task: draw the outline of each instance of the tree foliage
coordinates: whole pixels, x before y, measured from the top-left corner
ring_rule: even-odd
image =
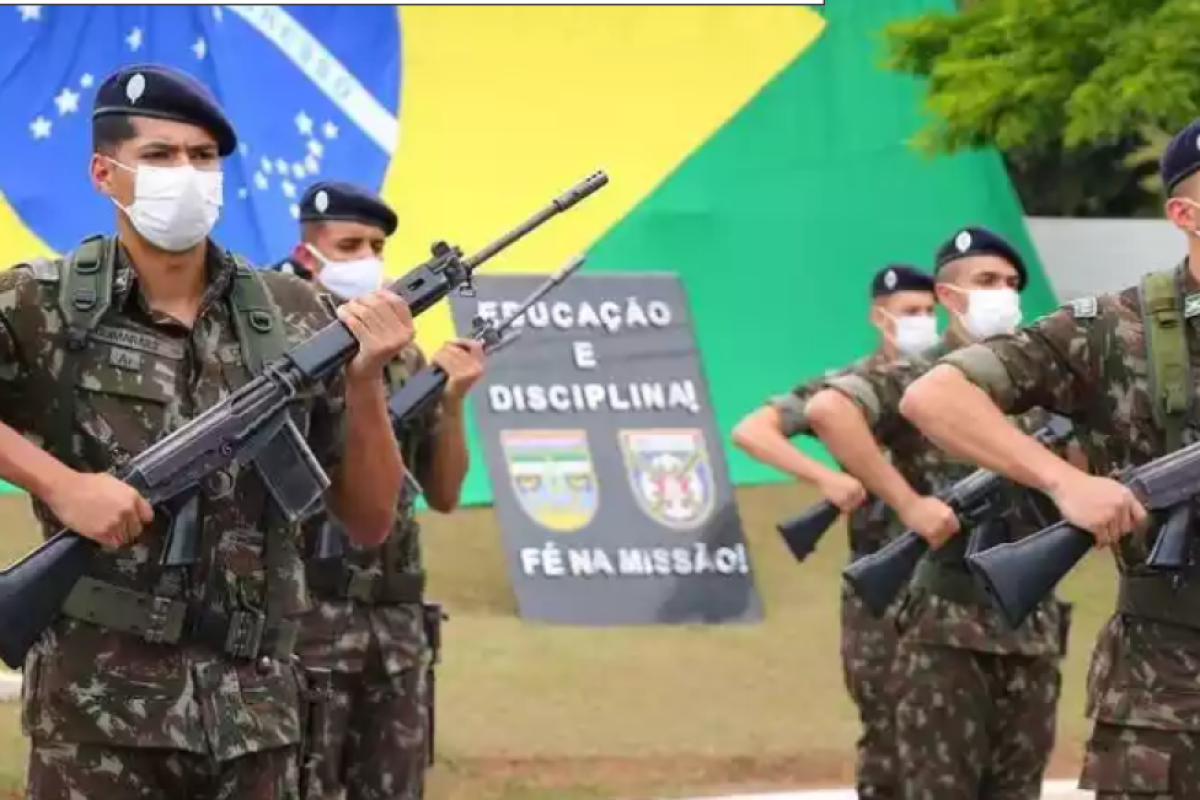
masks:
[[[933,13],[894,24],[885,30],[887,68],[926,79],[927,122],[913,142],[926,153],[950,153],[991,144],[1004,151],[1028,212],[1090,215],[1139,212],[1158,207],[1154,168],[1167,132],[1177,130],[1200,114],[1200,43],[1193,34],[1200,29],[1200,3],[1195,0],[976,0],[962,3],[958,14]]]

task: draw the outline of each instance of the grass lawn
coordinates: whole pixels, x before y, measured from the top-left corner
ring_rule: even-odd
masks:
[[[798,566],[775,537],[773,522],[813,500],[797,488],[775,486],[739,490],[738,500],[766,613],[763,624],[728,627],[580,629],[525,623],[518,620],[491,511],[472,510],[444,518],[426,516],[425,531],[432,597],[446,604],[450,616],[439,683],[438,762],[427,795],[435,800],[583,800],[762,791],[848,782],[852,772],[856,717],[842,687],[838,650],[838,582],[846,550],[841,528],[831,532],[815,556]],[[1107,557],[1091,556],[1069,581],[1064,594],[1077,604],[1051,777],[1074,778],[1088,726],[1083,716],[1085,670],[1094,636],[1113,605],[1115,571]],[[4,536],[0,563],[10,563],[34,542],[32,522],[23,498],[0,497]],[[17,726],[16,707],[0,705],[0,787],[19,785],[26,749]]]

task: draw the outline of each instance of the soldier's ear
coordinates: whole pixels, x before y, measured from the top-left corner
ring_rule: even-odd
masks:
[[[90,176],[94,189],[110,197],[114,197],[114,190],[112,186],[112,178],[115,168],[107,156],[97,152],[93,152],[90,164]]]
[[[1169,197],[1165,205],[1165,214],[1168,220],[1181,230],[1185,232],[1196,232],[1200,224],[1200,210],[1195,202],[1183,197]]]

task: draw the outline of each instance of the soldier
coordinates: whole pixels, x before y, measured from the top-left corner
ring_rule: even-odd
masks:
[[[341,535],[336,520],[321,519],[306,527],[309,585],[316,603],[303,620],[298,654],[315,681],[326,675],[329,691],[318,702],[305,780],[308,799],[337,798],[345,786],[347,800],[415,799],[423,797],[432,713],[429,685],[433,656],[425,629],[440,624],[438,606],[423,606],[424,584],[418,526],[414,513],[416,492],[404,492],[392,537],[380,548],[357,548],[337,557]],[[370,192],[348,184],[323,182],[308,188],[300,203],[301,241],[289,261],[278,266],[311,275],[341,301],[372,291],[383,279],[382,247],[398,226],[395,212]],[[431,509],[446,514],[456,509],[468,465],[464,425],[464,397],[483,373],[483,350],[475,340],[457,340],[441,348],[431,359],[450,376],[439,405],[396,432],[402,449]],[[426,363],[415,343],[389,369],[389,382],[394,390]]]
[[[245,384],[262,365],[333,321],[310,286],[290,276],[256,272],[208,238],[222,203],[221,160],[236,150],[236,133],[208,90],[186,74],[154,64],[119,69],[98,87],[93,113],[92,184],[115,206],[117,235],[89,237],[64,258],[19,265],[0,278],[0,476],[30,492],[47,536],[62,526],[104,545],[63,606],[62,615],[31,650],[24,669],[22,728],[31,741],[27,796],[41,800],[87,797],[156,798],[297,798],[297,749],[301,737],[299,672],[292,660],[297,615],[306,603],[297,527],[283,521],[254,468],[233,468],[211,476],[196,499],[199,563],[190,567],[159,567],[166,523],[132,487],[105,473]],[[356,541],[376,545],[390,530],[404,468],[388,419],[380,372],[412,339],[412,318],[400,297],[380,290],[342,307],[337,314],[359,341],[359,352],[336,382],[295,405],[293,417],[333,481],[326,499]]]
[[[949,462],[902,419],[897,408],[904,389],[938,355],[1013,328],[1020,320],[1019,295],[1026,282],[1026,270],[1018,253],[998,235],[982,228],[969,226],[939,248],[936,261],[936,294],[951,316],[942,344],[920,357],[835,377],[805,403],[797,425],[813,429],[843,466],[896,512],[905,527],[924,536],[935,549],[921,562],[897,620],[901,639],[897,659],[897,746],[905,797],[914,800],[1022,800],[1040,796],[1042,778],[1055,738],[1055,722],[1068,617],[1067,608],[1051,597],[1023,627],[1010,631],[973,582],[964,564],[965,544],[953,511],[931,495],[971,472],[965,465]],[[1021,536],[1045,526],[1044,509],[1027,493],[1014,491],[1006,500],[1010,513],[1000,524],[1007,537]],[[1027,425],[1045,423],[1043,417],[1024,420]]]
[[[859,711],[862,730],[857,746],[856,785],[862,800],[901,797],[895,752],[894,729],[894,703],[889,686],[897,639],[892,615],[876,619],[848,587],[843,587],[841,609],[841,651],[845,684]],[[733,431],[733,443],[757,459],[817,488],[824,498],[850,515],[849,526],[851,561],[879,549],[896,529],[892,515],[876,500],[863,504],[866,496],[861,484],[852,476],[829,468],[790,445],[787,440],[799,434],[805,399],[823,387],[822,378],[801,385],[749,414]],[[872,280],[870,320],[880,333],[878,350],[842,371],[869,369],[907,355],[916,355],[938,343],[933,278],[909,265],[890,265],[878,271]]]
[[[1080,299],[1016,332],[951,354],[907,391],[901,412],[946,449],[1050,495],[1067,521],[1094,534],[1098,546],[1113,546],[1120,571],[1118,607],[1096,642],[1088,683],[1088,712],[1095,722],[1079,785],[1107,800],[1136,797],[1176,800],[1200,798],[1200,706],[1197,702],[1197,668],[1200,663],[1200,577],[1195,566],[1167,575],[1143,567],[1157,537],[1141,527],[1147,513],[1127,488],[1109,478],[1088,476],[1005,423],[1003,415],[1039,405],[1073,419],[1096,475],[1105,475],[1164,455],[1199,439],[1195,412],[1196,360],[1200,345],[1196,318],[1200,303],[1200,125],[1199,118],[1180,132],[1165,149],[1159,169],[1167,195],[1165,215],[1187,237],[1188,257],[1174,269],[1148,275],[1141,283],[1116,294]]]

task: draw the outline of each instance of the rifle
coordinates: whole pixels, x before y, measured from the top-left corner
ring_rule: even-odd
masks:
[[[928,543],[915,531],[907,531],[881,549],[850,564],[843,571],[843,578],[872,614],[881,618],[911,579],[920,561],[930,549]],[[996,495],[1008,481],[996,474],[980,468],[937,496],[953,510],[962,526],[974,528],[968,550],[972,552],[984,545],[986,539],[993,539],[1001,534],[999,523],[1008,510],[998,503]],[[1057,444],[1070,437],[1073,427],[1063,418],[1053,415],[1047,425],[1036,432],[1033,436],[1045,445]]]
[[[356,355],[359,345],[344,323],[336,320],[264,368],[263,372],[222,401],[155,443],[113,472],[159,510],[173,500],[194,493],[206,477],[231,465],[254,464],[273,502],[289,522],[301,521],[319,501],[330,483],[292,419],[289,407],[303,390],[323,383]],[[0,659],[11,668],[19,668],[31,646],[59,614],[61,606],[98,551],[99,544],[69,530],[61,530],[0,574]],[[454,287],[470,291],[473,270],[555,216],[566,211],[607,184],[608,176],[599,171],[564,193],[519,226],[467,258],[460,249],[441,241],[433,245],[432,258],[387,287],[406,301],[414,318],[447,296]],[[197,545],[171,522],[163,548],[162,565],[183,566],[193,562]]]
[[[778,523],[776,529],[783,539],[790,552],[798,562],[802,562],[812,553],[822,537],[841,515],[841,510],[831,502],[824,500],[815,504],[799,514]],[[885,519],[887,505],[877,498],[867,498],[870,505],[867,522],[870,525],[879,524]]]
[[[507,330],[537,302],[583,265],[586,259],[581,255],[574,257],[535,289],[513,312],[499,321],[486,321],[478,315],[473,318],[471,338],[484,342],[484,354],[491,355],[513,343],[521,332]],[[448,381],[448,376],[441,367],[431,364],[415,374],[390,396],[388,408],[395,427],[423,410],[440,396]],[[344,554],[341,527],[327,518],[323,524],[314,551],[313,559],[318,561],[339,558]],[[423,491],[407,468],[405,474],[405,492],[414,500]]]
[[[1096,544],[1091,533],[1061,521],[1019,541],[1002,544],[967,559],[968,566],[1011,626],[1019,626]],[[1119,472],[1114,478],[1128,487],[1159,524],[1158,537],[1147,558],[1146,568],[1163,573],[1179,573],[1190,566],[1190,544],[1193,515],[1192,501],[1200,491],[1200,443],[1196,443],[1142,465]]]

